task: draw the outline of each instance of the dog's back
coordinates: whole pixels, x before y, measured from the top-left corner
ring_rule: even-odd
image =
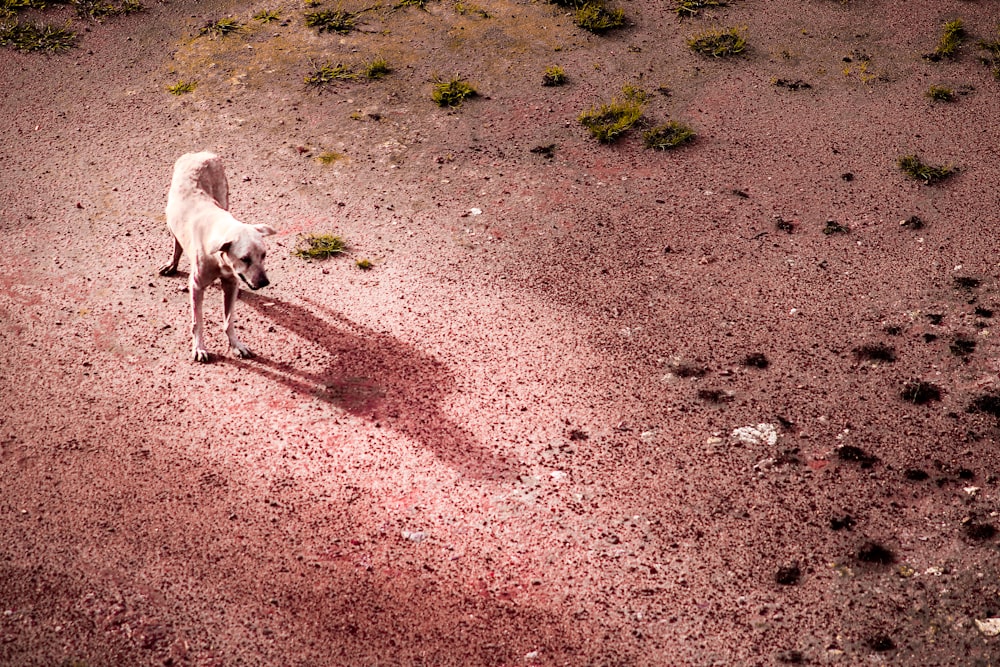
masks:
[[[168,216],[172,202],[196,199],[203,194],[214,200],[215,204],[224,210],[228,210],[228,184],[221,158],[210,152],[204,152],[183,154],[175,163],[171,185],[168,195]]]

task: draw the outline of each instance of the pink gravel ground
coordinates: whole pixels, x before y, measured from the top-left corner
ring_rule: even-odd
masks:
[[[7,665],[724,665],[817,664],[996,665],[1000,648],[975,622],[1000,616],[996,419],[982,409],[1000,379],[993,325],[997,299],[999,83],[977,59],[976,38],[996,39],[996,2],[742,1],[681,22],[667,3],[628,3],[629,28],[597,38],[575,28],[568,14],[550,5],[486,0],[487,19],[449,3],[365,14],[362,33],[320,35],[304,27],[300,4],[152,2],[143,14],[75,25],[80,46],[60,56],[0,52],[0,231],[0,663]],[[237,322],[256,359],[226,357],[218,289],[206,299],[212,364],[191,363],[185,277],[158,277],[171,248],[162,213],[172,162],[185,151],[213,149],[227,160],[233,213],[280,229],[269,241],[269,289],[241,295]],[[645,150],[637,130],[612,146],[598,145],[576,121],[580,112],[610,99],[626,82],[649,90],[649,122],[684,119],[699,133],[694,144],[666,154]],[[302,78],[324,61],[356,65],[381,55],[395,67],[387,79],[308,90]],[[743,25],[751,48],[736,60],[708,60],[689,52],[684,39],[702,29]],[[290,255],[300,233],[340,233],[351,246],[350,256],[309,263]],[[932,187],[908,179],[895,166],[906,152],[961,168],[957,176]],[[451,112],[429,101],[432,77],[464,75],[481,95]],[[945,21],[961,16],[971,36],[954,61],[926,62]],[[197,34],[202,24],[229,15],[253,27],[221,40]],[[918,405],[900,398],[912,379],[933,383],[942,398]],[[963,90],[956,103],[933,103],[923,96],[932,83]],[[737,439],[735,428],[772,423],[778,438]],[[555,63],[567,70],[567,86],[542,88],[541,72]],[[164,89],[179,80],[198,80],[195,92],[175,98]],[[287,23],[259,24],[252,14],[277,7]],[[828,219],[849,227],[848,234],[823,234]],[[798,91],[773,85],[777,79],[810,83]],[[330,166],[316,160],[323,151],[343,154]],[[870,358],[882,344],[896,360]],[[551,159],[529,149],[555,144]],[[899,225],[916,214],[924,228]]]

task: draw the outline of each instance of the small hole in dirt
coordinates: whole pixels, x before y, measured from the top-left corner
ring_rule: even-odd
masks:
[[[893,347],[881,343],[862,345],[854,349],[854,355],[860,361],[871,361],[894,362],[896,359],[896,354]]]
[[[996,536],[997,532],[997,528],[991,524],[985,523],[970,523],[965,526],[965,534],[971,539],[979,541],[984,541],[989,540]]]
[[[572,441],[580,441],[587,440],[590,436],[585,432],[578,429],[574,429],[569,432],[569,439]]]
[[[722,390],[716,389],[703,389],[698,391],[697,395],[699,399],[713,403],[721,404],[731,402],[734,398],[732,395]]]
[[[752,353],[746,356],[743,361],[743,366],[752,367],[760,369],[766,369],[769,365],[769,361],[764,353],[758,353]]]
[[[942,323],[944,315],[940,314],[928,313],[926,316],[932,325],[939,325]]]
[[[924,335],[923,333],[923,338],[926,343],[930,343],[935,341],[938,337],[937,335],[930,333],[925,333]]]
[[[907,469],[904,473],[905,479],[912,481],[924,481],[928,479],[929,475],[926,471],[919,469]]]
[[[979,317],[986,318],[992,318],[995,310],[977,306],[974,310],[975,315]]]
[[[971,469],[963,468],[957,471],[957,475],[959,479],[966,480],[970,480],[974,479],[974,473]]]
[[[895,650],[895,645],[892,639],[886,635],[878,635],[868,639],[868,645],[873,651],[880,652],[885,652]]]
[[[993,393],[985,393],[975,397],[966,410],[971,413],[986,413],[1000,419],[1000,395]]]
[[[929,382],[915,380],[907,382],[904,386],[900,394],[901,398],[905,401],[919,405],[923,405],[932,401],[937,401],[941,399],[941,391],[939,387]]]
[[[876,456],[869,454],[859,447],[851,445],[846,445],[839,448],[837,451],[838,458],[843,461],[858,462],[862,468],[870,468],[879,460]]]
[[[846,173],[841,174],[841,178],[846,182],[851,182],[853,181],[855,177],[853,173],[849,172],[844,172]]]
[[[702,377],[707,373],[707,369],[700,365],[688,362],[683,362],[675,366],[674,373],[681,378]]]
[[[902,328],[898,326],[887,326],[884,330],[887,335],[894,336],[899,336],[902,332]]]
[[[796,565],[791,565],[793,566],[779,568],[775,575],[775,580],[777,584],[788,586],[794,585],[798,583],[801,577],[801,569]]]
[[[957,356],[967,356],[975,351],[977,344],[975,340],[973,339],[962,337],[956,337],[949,346],[951,353]]]
[[[915,215],[911,216],[900,225],[913,230],[918,230],[924,227],[924,223],[921,218]]]
[[[887,565],[892,564],[895,560],[895,554],[889,549],[875,542],[868,542],[861,547],[857,555],[858,559],[863,562],[881,565]]]
[[[785,220],[781,218],[776,218],[776,229],[784,232],[790,234],[794,232],[795,228],[795,223]]]
[[[838,531],[843,529],[852,530],[856,524],[856,520],[850,515],[845,515],[842,517],[833,517],[830,521],[830,528],[834,531]]]

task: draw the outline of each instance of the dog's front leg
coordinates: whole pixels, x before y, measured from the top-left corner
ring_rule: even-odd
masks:
[[[192,271],[189,283],[189,287],[191,298],[192,324],[192,355],[194,361],[203,363],[209,361],[209,356],[203,340],[203,299],[205,286],[198,283],[196,272]]]
[[[223,324],[225,332],[229,340],[231,349],[236,356],[244,358],[252,357],[252,352],[239,339],[235,331],[234,316],[235,306],[238,299],[239,286],[238,282],[234,276],[223,276],[221,280],[224,293],[224,320]]]

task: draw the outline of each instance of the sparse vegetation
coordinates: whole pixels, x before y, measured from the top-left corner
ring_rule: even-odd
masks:
[[[841,224],[833,220],[827,220],[822,231],[826,235],[850,233],[850,230],[849,226]]]
[[[344,155],[340,153],[332,151],[325,151],[317,156],[317,161],[324,165],[330,165],[344,158]]]
[[[599,34],[625,26],[625,18],[623,9],[610,9],[602,1],[594,0],[582,5],[575,13],[574,23],[579,27],[593,33]]]
[[[200,32],[201,35],[209,34],[216,37],[224,37],[238,32],[242,29],[242,25],[234,19],[230,18],[223,18],[212,22],[210,22],[203,27]]]
[[[934,101],[941,101],[950,102],[955,101],[956,97],[954,91],[947,87],[933,85],[928,88],[925,94],[925,96]]]
[[[564,70],[560,66],[554,65],[547,68],[544,73],[542,82],[544,86],[558,86],[563,85],[566,81],[566,75]]]
[[[332,32],[345,34],[357,29],[358,20],[359,18],[358,14],[339,10],[324,10],[322,11],[305,13],[305,24],[309,27],[316,28],[320,33],[325,32]]]
[[[779,78],[772,80],[773,85],[793,91],[803,90],[807,90],[812,88],[811,84],[808,83],[801,80],[788,80]]]
[[[174,84],[166,87],[168,92],[174,95],[181,95],[192,92],[194,91],[197,85],[197,81],[185,81],[181,80]]]
[[[345,242],[340,236],[328,234],[309,234],[301,237],[297,246],[293,252],[295,256],[306,259],[324,259],[344,253],[347,249]]]
[[[932,184],[938,182],[947,178],[955,173],[956,169],[950,166],[935,166],[929,165],[923,162],[915,155],[907,155],[899,157],[896,163],[903,173],[912,178],[923,181],[927,184]]]
[[[611,103],[602,105],[585,112],[579,116],[579,120],[600,143],[612,143],[641,120],[646,100],[646,92],[631,86],[625,86],[622,90],[622,97],[613,99]]]
[[[373,268],[373,265],[371,261],[365,258],[364,259],[360,259],[355,262],[357,268],[363,271],[367,271]]]
[[[727,3],[719,0],[678,0],[675,10],[679,17],[692,17],[700,13],[702,9],[706,8],[726,6]]]
[[[463,15],[474,15],[486,19],[491,18],[491,16],[487,10],[476,4],[461,2],[457,2],[454,7],[456,12]]]
[[[432,100],[440,106],[445,107],[454,108],[459,106],[467,99],[478,95],[477,91],[469,84],[460,78],[453,78],[447,81],[440,80],[436,81],[432,94]]]
[[[95,20],[111,16],[120,16],[135,13],[143,10],[143,7],[138,0],[122,0],[116,3],[108,2],[101,0],[72,0],[72,3],[80,17]]]
[[[977,43],[979,49],[986,52],[986,55],[980,56],[979,60],[990,68],[995,78],[1000,79],[1000,39],[991,41],[981,40]]]
[[[67,50],[76,44],[77,34],[67,28],[59,28],[52,25],[47,25],[15,21],[10,23],[0,24],[0,45],[7,46],[23,52],[44,51],[55,53]]]
[[[280,20],[280,13],[275,10],[261,10],[254,15],[253,19],[265,24]]]
[[[944,58],[954,58],[966,35],[962,19],[955,19],[944,24],[942,35],[939,41],[938,45],[934,51],[924,56],[928,60],[936,62]]]
[[[732,28],[708,30],[690,37],[687,42],[689,47],[697,53],[707,56],[716,57],[728,57],[744,53],[747,45],[740,29],[733,27]]]
[[[679,121],[670,121],[666,124],[654,127],[646,131],[643,136],[646,147],[656,150],[667,150],[695,140],[696,135],[691,127]]]
[[[321,87],[337,81],[346,80],[351,80],[357,78],[357,74],[347,67],[339,63],[335,65],[329,63],[324,65],[305,77],[304,81],[307,85],[315,87]]]
[[[405,7],[409,6],[416,7],[420,9],[425,10],[426,6],[428,0],[400,0],[396,6],[399,7]]]
[[[365,65],[364,74],[368,79],[382,79],[393,71],[389,63],[386,59],[380,57]]]

